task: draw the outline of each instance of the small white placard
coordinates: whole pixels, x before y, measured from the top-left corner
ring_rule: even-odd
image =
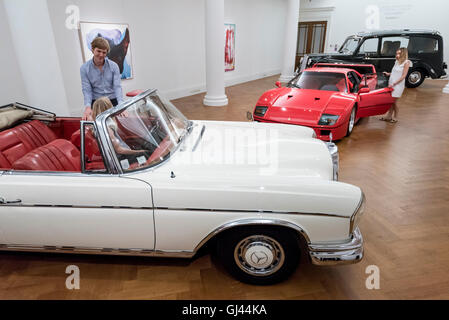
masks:
[[[138,160],[139,165],[141,165],[145,164],[147,159],[146,160],[145,156],[139,156],[141,157],[137,157],[137,162]]]
[[[129,163],[128,159],[125,159],[120,161],[122,168],[126,170],[127,169],[129,169]]]

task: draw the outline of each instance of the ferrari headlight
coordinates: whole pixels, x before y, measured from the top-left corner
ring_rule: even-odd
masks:
[[[349,234],[352,234],[355,229],[358,225],[360,219],[364,212],[365,208],[366,199],[364,194],[362,191],[362,195],[359,203],[356,210],[352,216],[351,218]]]
[[[254,114],[257,116],[263,117],[265,114],[268,108],[269,107],[263,106],[256,106],[256,108]]]
[[[337,121],[339,117],[340,116],[328,114],[323,114],[320,119],[318,123],[318,125],[325,125],[329,126],[334,125]]]

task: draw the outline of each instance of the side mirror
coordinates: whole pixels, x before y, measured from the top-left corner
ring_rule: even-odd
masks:
[[[369,87],[364,86],[362,87],[361,87],[358,93],[360,94],[363,93],[369,93],[370,91]]]
[[[253,115],[250,111],[247,111],[246,116],[249,121],[253,121],[254,120]]]
[[[281,88],[281,83],[282,82],[278,81],[274,84],[279,88]]]

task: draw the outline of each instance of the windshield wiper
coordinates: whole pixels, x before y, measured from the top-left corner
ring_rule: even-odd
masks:
[[[203,136],[204,132],[206,128],[204,124],[201,130],[200,134],[193,148],[192,147],[192,152],[195,151],[200,141]]]

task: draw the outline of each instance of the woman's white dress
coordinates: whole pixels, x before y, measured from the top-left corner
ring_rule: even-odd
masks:
[[[397,60],[396,60],[395,64],[391,72],[391,74],[389,80],[389,86],[390,86],[399,79],[400,79],[403,73],[404,67],[406,62],[410,63],[409,67],[412,67],[412,63],[410,60],[406,60],[401,64],[399,64]],[[399,83],[395,86],[393,88],[392,97],[398,98],[401,97],[405,87],[405,79]]]

